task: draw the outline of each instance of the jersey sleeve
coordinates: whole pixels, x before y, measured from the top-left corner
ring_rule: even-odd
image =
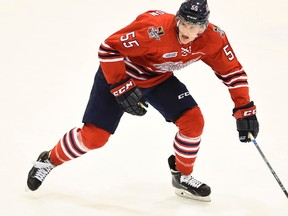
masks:
[[[98,54],[99,59],[101,67],[103,71],[105,77],[108,83],[113,84],[127,78],[125,65],[124,60],[129,61],[129,57],[142,56],[142,55],[153,54],[153,46],[151,46],[151,40],[147,32],[149,22],[151,25],[151,18],[150,14],[146,12],[146,13],[140,15],[131,23],[125,27],[108,37],[100,46]]]
[[[250,102],[248,79],[247,75],[242,66],[238,60],[230,44],[224,31],[217,27],[218,26],[213,26],[210,35],[211,33],[212,38],[210,46],[213,47],[210,51],[209,55],[202,59],[204,63],[205,63],[211,67],[215,73],[215,74],[228,88],[231,97],[234,103],[235,107],[243,106]]]

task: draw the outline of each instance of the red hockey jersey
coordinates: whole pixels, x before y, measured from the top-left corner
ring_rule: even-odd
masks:
[[[237,107],[245,105],[250,102],[247,76],[241,65],[237,59],[231,47],[224,31],[215,25],[209,23],[208,27],[202,35],[188,44],[182,45],[178,39],[175,15],[159,11],[148,11],[138,16],[132,23],[111,35],[100,45],[98,54],[101,67],[108,83],[113,84],[118,82],[130,76],[139,87],[144,88],[150,87],[158,84],[162,82],[172,75],[174,71],[181,69],[191,64],[200,60],[210,66],[216,75],[228,88],[232,99]]]

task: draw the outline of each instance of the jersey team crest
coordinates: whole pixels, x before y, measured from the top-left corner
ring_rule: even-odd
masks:
[[[160,40],[160,35],[161,37],[164,33],[164,30],[162,26],[155,28],[154,26],[150,26],[152,27],[149,27],[148,32],[149,38],[155,38],[156,40]]]

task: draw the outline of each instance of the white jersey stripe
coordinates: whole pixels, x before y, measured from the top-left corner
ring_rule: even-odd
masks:
[[[92,149],[90,149],[85,146],[84,145],[79,139],[78,136],[78,128],[74,128],[72,132],[73,137],[76,145],[80,150],[86,153],[87,152],[90,150]]]
[[[176,146],[178,148],[187,152],[197,152],[195,151],[199,150],[200,146],[199,145],[195,147],[196,146],[190,147],[186,147],[180,144],[175,140],[174,143]]]
[[[227,84],[225,85],[230,85],[232,83],[236,81],[247,81],[248,80],[247,76],[242,76],[235,78],[231,80],[228,82],[223,81],[223,83]]]
[[[65,142],[64,138],[65,136],[61,139],[60,144],[61,142],[61,147],[64,153],[70,160],[74,159],[74,157],[70,155],[66,149],[64,142]]]
[[[228,74],[223,75],[215,72],[217,75],[223,77],[221,78],[225,78],[238,73],[243,72],[244,72],[243,68],[242,68],[239,70],[235,71]]]
[[[228,87],[228,89],[233,89],[245,87],[248,87],[248,84],[242,84],[244,85],[240,85],[232,86]]]
[[[191,159],[192,158],[196,158],[197,156],[197,154],[191,155],[185,154],[178,152],[175,148],[174,150],[175,154],[176,154],[184,158]]]
[[[123,61],[123,57],[120,58],[106,59],[99,58],[99,61],[102,62],[118,62]]]
[[[189,137],[182,135],[178,132],[177,132],[176,136],[178,136],[176,137],[182,141],[189,143],[199,143],[201,140],[201,136],[195,137]]]

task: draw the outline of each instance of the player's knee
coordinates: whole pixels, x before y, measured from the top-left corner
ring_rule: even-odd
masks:
[[[197,137],[201,135],[203,131],[204,127],[204,119],[201,111],[199,107],[197,106],[188,110],[181,115],[175,123],[179,129],[180,134],[190,137]]]
[[[107,143],[111,134],[111,133],[105,130],[95,126],[91,124],[85,124],[82,128],[80,132],[82,141],[86,148],[91,149],[101,148],[103,146]]]

